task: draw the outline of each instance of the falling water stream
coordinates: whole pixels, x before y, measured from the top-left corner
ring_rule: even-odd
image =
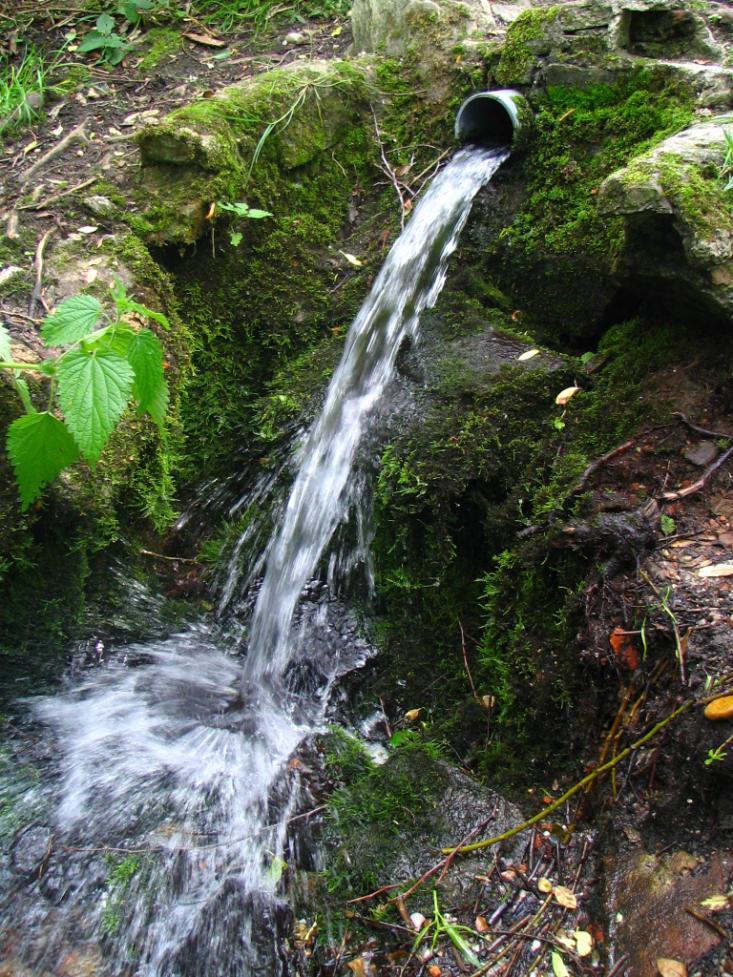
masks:
[[[276,975],[284,969],[280,932],[287,913],[277,894],[289,822],[301,802],[298,767],[287,762],[300,743],[323,724],[332,689],[339,676],[363,663],[368,651],[349,615],[340,609],[337,628],[328,623],[329,610],[337,602],[312,580],[336,529],[356,502],[352,472],[355,454],[372,411],[390,378],[401,342],[415,333],[421,311],[435,303],[474,196],[507,157],[508,151],[472,148],[460,150],[431,184],[388,257],[348,335],[342,359],[332,379],[321,414],[299,448],[297,475],[277,532],[266,550],[264,573],[252,615],[243,672],[239,650],[209,621],[167,638],[126,647],[123,654],[88,670],[58,695],[35,701],[30,709],[46,730],[47,778],[23,790],[21,801],[34,825],[16,839],[8,881],[10,896],[0,903],[5,951],[22,962],[24,976],[62,973],[67,958],[88,959],[95,974],[153,977],[244,977],[251,974]],[[42,871],[19,881],[32,861],[32,846],[48,845]],[[244,577],[234,560],[221,603],[228,604]],[[109,886],[110,858],[130,866],[128,877]],[[318,633],[327,653],[311,654]],[[320,599],[302,602],[308,589]]]

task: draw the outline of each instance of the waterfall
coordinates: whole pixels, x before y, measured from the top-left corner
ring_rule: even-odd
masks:
[[[256,602],[244,672],[245,682],[251,686],[263,675],[280,676],[288,664],[292,650],[289,635],[291,621],[301,590],[318,563],[348,505],[346,489],[353,459],[371,409],[379,402],[403,340],[415,334],[422,309],[433,306],[444,284],[449,256],[454,250],[476,194],[508,156],[508,151],[470,148],[459,151],[431,184],[387,258],[365,302],[350,329],[343,355],[329,386],[324,407],[306,442],[298,474],[289,498],[281,528],[269,548],[265,576]]]
[[[301,446],[298,472],[277,533],[267,548],[265,570],[252,617],[243,688],[238,648],[207,619],[171,637],[130,646],[71,681],[60,694],[37,700],[30,708],[45,730],[32,754],[44,764],[44,777],[25,797],[31,827],[14,841],[14,862],[32,866],[35,849],[39,853],[33,884],[19,882],[0,898],[0,910],[7,933],[24,933],[17,952],[25,973],[58,972],[69,953],[100,977],[134,973],[136,977],[277,976],[283,969],[281,931],[287,927],[287,912],[278,895],[289,822],[300,801],[299,767],[286,762],[306,737],[322,727],[333,685],[343,673],[363,663],[368,651],[356,624],[343,609],[337,636],[324,624],[324,610],[337,601],[327,595],[297,607],[305,585],[311,579],[349,505],[349,487],[356,448],[391,376],[401,342],[416,333],[420,312],[435,302],[474,197],[508,155],[505,150],[462,149],[433,181],[389,255],[349,333],[342,359],[329,386],[322,413]],[[285,674],[298,646],[291,634],[297,609],[300,633],[316,636],[329,655],[304,677]],[[236,589],[234,566],[223,593],[225,604]],[[263,482],[252,490],[257,499],[267,488]]]

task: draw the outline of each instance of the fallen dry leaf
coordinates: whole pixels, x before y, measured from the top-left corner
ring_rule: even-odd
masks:
[[[698,576],[705,577],[724,577],[733,575],[733,562],[714,564],[702,567],[698,572]]]
[[[537,886],[539,891],[543,893],[548,894],[553,891],[553,887],[551,882],[547,878],[543,877],[538,880]]]
[[[192,41],[201,45],[210,47],[221,48],[226,46],[226,42],[207,34],[203,34],[192,32],[184,32],[183,36]]]
[[[685,964],[676,960],[668,958],[658,958],[656,961],[657,968],[661,977],[687,977],[688,972]]]
[[[713,895],[701,901],[701,906],[712,912],[718,912],[727,909],[730,903],[728,897],[725,895]]]
[[[526,351],[517,357],[518,361],[526,361],[534,357],[540,353],[540,350],[536,348],[533,348]]]
[[[555,401],[556,405],[564,406],[582,389],[577,386],[572,386],[564,389],[556,396]]]
[[[417,708],[406,711],[405,717],[408,721],[413,722],[418,720],[422,712],[422,708]]]
[[[418,912],[413,912],[409,917],[412,927],[417,931],[422,929],[426,922],[426,917],[422,913]]]
[[[573,910],[577,909],[577,898],[575,894],[565,886],[555,886],[552,890],[554,896],[559,905],[560,905],[564,908]]]
[[[490,928],[488,923],[486,919],[482,915],[478,915],[475,920],[475,928],[477,932],[482,933],[487,932]]]
[[[576,951],[581,958],[587,956],[591,953],[593,946],[593,939],[590,933],[584,930],[576,930],[573,935],[574,935],[576,943]]]

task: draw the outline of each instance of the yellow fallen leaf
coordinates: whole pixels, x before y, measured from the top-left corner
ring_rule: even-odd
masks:
[[[698,576],[705,577],[723,577],[733,575],[733,562],[714,564],[702,567],[698,572]]]
[[[555,403],[560,406],[564,406],[582,389],[577,386],[571,386],[562,390],[555,398]]]
[[[540,892],[547,894],[553,892],[553,887],[551,882],[545,877],[541,877],[538,881],[537,886]]]
[[[658,958],[656,961],[656,966],[661,977],[687,977],[688,972],[685,964],[676,960],[668,958]]]
[[[580,957],[585,957],[591,953],[593,946],[593,940],[591,935],[589,932],[582,930],[576,930],[574,933],[576,944],[576,951]]]
[[[526,351],[517,357],[518,361],[526,361],[532,358],[540,353],[540,350],[536,348],[533,348]]]
[[[480,703],[485,709],[489,709],[493,708],[496,702],[495,696],[491,695],[484,695],[480,697]]]
[[[566,948],[574,952],[576,947],[576,942],[574,938],[566,934],[558,934],[556,937],[556,941]]]
[[[552,890],[554,896],[559,905],[560,905],[564,908],[573,910],[577,908],[577,899],[574,893],[565,886],[555,886]]]
[[[488,923],[486,919],[482,915],[478,915],[475,920],[475,928],[477,932],[482,933],[487,932],[490,928]]]
[[[347,261],[351,265],[358,268],[363,266],[363,262],[352,254],[339,250],[339,252]]]
[[[406,719],[411,722],[417,721],[422,712],[422,708],[417,708],[406,711],[405,716]]]

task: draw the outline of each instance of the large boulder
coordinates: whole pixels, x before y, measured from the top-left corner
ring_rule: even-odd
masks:
[[[726,189],[726,181],[721,172],[726,153],[726,125],[714,120],[693,126],[667,139],[651,151],[632,160],[630,164],[610,175],[599,189],[599,205],[606,214],[624,216],[626,228],[625,247],[617,270],[634,287],[646,290],[650,283],[665,284],[674,292],[673,298],[688,298],[715,314],[726,316],[733,313],[733,193]]]

